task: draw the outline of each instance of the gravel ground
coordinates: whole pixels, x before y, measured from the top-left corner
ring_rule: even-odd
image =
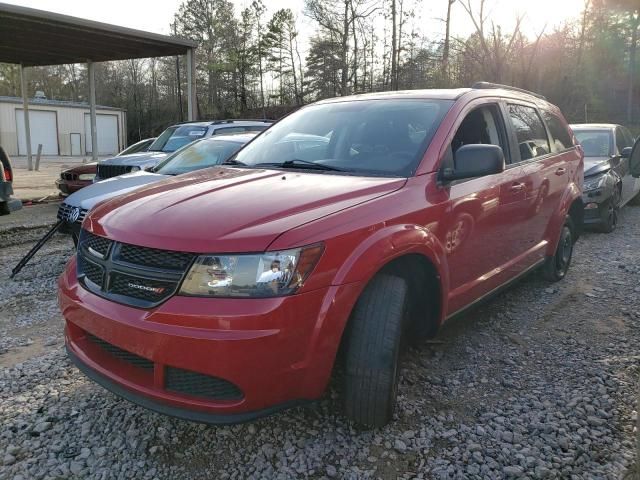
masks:
[[[0,231],[0,480],[83,478],[109,479],[302,478],[476,478],[639,479],[634,463],[638,442],[636,429],[640,366],[638,345],[640,320],[640,208],[628,207],[622,212],[619,230],[610,235],[587,234],[578,243],[571,271],[565,280],[551,286],[533,275],[472,313],[449,323],[435,340],[406,354],[401,380],[397,420],[380,431],[358,431],[339,415],[339,393],[333,386],[320,402],[252,423],[229,427],[214,427],[189,423],[149,412],[112,395],[85,378],[65,358],[62,337],[62,321],[55,302],[55,282],[73,248],[70,240],[57,236],[14,281],[6,280],[11,268],[44,228]]]

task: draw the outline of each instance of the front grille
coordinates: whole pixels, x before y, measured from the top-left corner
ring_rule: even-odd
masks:
[[[157,268],[163,268],[182,271],[188,267],[193,259],[194,255],[189,253],[163,250],[136,246],[134,245],[123,244],[118,255],[118,259],[133,264]]]
[[[148,370],[153,370],[154,364],[152,361],[122,349],[88,333],[87,339],[103,350],[119,360],[126,362],[136,367]]]
[[[74,207],[64,202],[59,206],[57,216],[58,220],[69,222],[73,212],[74,208],[79,208],[79,214],[77,219],[75,223],[81,224],[86,216],[88,210],[77,207]]]
[[[106,238],[95,235],[85,231],[85,235],[81,238],[82,245],[95,251],[101,254],[104,258],[107,254],[112,241]]]
[[[242,391],[235,385],[223,379],[183,369],[171,367],[167,367],[165,371],[165,389],[174,392],[214,400],[237,400],[243,397]]]
[[[172,292],[175,287],[175,283],[155,280],[137,277],[120,273],[112,273],[109,292],[114,294],[121,295],[150,302],[157,302],[165,298],[167,292]]]
[[[64,172],[62,173],[61,174],[61,179],[64,180],[70,181],[74,181],[78,179],[78,174],[68,172]]]
[[[78,262],[78,269],[83,272],[84,276],[92,282],[98,286],[103,285],[104,281],[104,269],[100,266],[88,260],[83,257],[79,257]]]
[[[110,178],[125,174],[130,172],[132,167],[124,165],[98,164],[97,169],[97,177],[103,179]]]
[[[81,284],[94,293],[117,302],[141,308],[150,308],[159,304],[174,294],[196,254],[155,249],[115,242],[93,234],[83,229],[80,234],[78,249],[77,274]],[[91,283],[83,282],[87,278]]]

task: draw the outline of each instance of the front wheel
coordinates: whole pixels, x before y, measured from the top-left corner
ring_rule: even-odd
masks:
[[[553,256],[548,258],[543,268],[543,275],[547,280],[555,282],[562,280],[565,277],[571,262],[574,243],[574,235],[575,229],[571,219],[568,215],[563,226],[557,248]]]
[[[382,427],[391,420],[396,401],[401,343],[407,309],[408,286],[404,279],[389,275],[380,274],[373,278],[360,297],[354,309],[347,334],[345,370],[345,411],[347,416],[357,423],[367,427]]]

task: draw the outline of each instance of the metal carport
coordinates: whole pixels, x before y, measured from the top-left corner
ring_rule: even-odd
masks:
[[[187,75],[188,120],[196,120],[197,115],[195,81],[195,49],[197,45],[191,41],[83,19],[36,9],[0,3],[0,62],[17,64],[21,65],[21,92],[23,100],[28,162],[29,170],[32,169],[31,137],[30,133],[28,109],[28,93],[26,89],[26,67],[76,63],[86,63],[88,68],[91,137],[93,159],[97,160],[98,151],[97,144],[95,84],[95,71],[94,62],[166,56],[186,55]]]

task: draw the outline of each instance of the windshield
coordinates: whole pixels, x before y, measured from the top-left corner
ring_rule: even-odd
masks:
[[[316,105],[303,108],[274,125],[236,155],[235,160],[247,166],[269,166],[326,171],[338,170],[342,173],[382,176],[410,176],[415,170],[442,119],[454,102],[446,100],[429,100],[403,99],[399,100],[366,100]]]
[[[208,127],[204,126],[184,125],[173,127],[167,129],[149,146],[149,151],[173,152],[185,145],[193,141],[206,135]]]
[[[217,139],[206,139],[197,141],[172,155],[156,167],[155,172],[164,175],[177,175],[221,164],[223,162],[240,149],[245,144],[240,142]]]
[[[611,155],[611,133],[607,130],[574,130],[574,134],[584,150],[585,157],[606,157]]]

